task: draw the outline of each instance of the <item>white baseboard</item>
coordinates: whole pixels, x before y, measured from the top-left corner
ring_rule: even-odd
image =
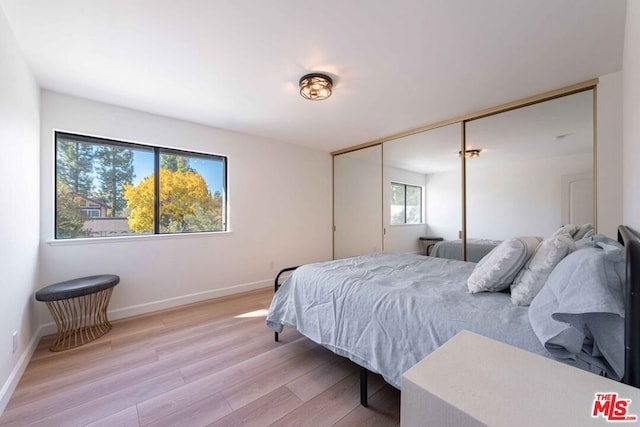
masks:
[[[211,299],[230,295],[264,288],[272,285],[274,279],[269,279],[227,287],[178,297],[116,309],[108,312],[108,316],[110,320],[115,320],[175,307]],[[0,415],[2,415],[30,360],[39,342],[41,337],[56,333],[56,326],[54,322],[50,322],[45,324],[40,325],[3,386],[0,390]]]
[[[0,416],[2,415],[25,370],[30,362],[31,358],[37,347],[41,337],[43,336],[43,324],[36,331],[29,342],[9,376],[7,380],[0,390]]]
[[[161,310],[211,299],[264,288],[273,285],[273,279],[269,279],[237,285],[224,288],[214,289],[198,293],[161,300],[148,303],[130,306],[107,311],[109,320],[116,320],[153,312]],[[56,333],[56,326],[54,322],[51,322],[41,325],[42,332],[41,336],[48,335]]]
[[[109,320],[115,320],[135,316],[165,309],[230,295],[264,288],[273,284],[273,279],[268,279],[259,281],[232,286],[224,288],[215,289],[188,295],[171,298],[133,306],[116,309],[108,312]]]

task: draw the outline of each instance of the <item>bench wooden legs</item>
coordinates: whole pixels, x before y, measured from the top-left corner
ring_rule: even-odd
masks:
[[[113,289],[112,287],[95,293],[68,299],[45,302],[54,319],[57,327],[57,336],[50,348],[51,351],[60,351],[74,348],[94,340],[108,332],[112,327],[107,317],[107,309]]]

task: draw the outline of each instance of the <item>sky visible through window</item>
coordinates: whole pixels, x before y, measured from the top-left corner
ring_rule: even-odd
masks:
[[[190,157],[189,165],[202,176],[206,183],[209,190],[212,194],[216,192],[223,194],[223,163],[219,161]],[[135,175],[133,181],[134,186],[138,184],[145,178],[153,174],[154,168],[154,156],[153,152],[134,151],[134,158],[133,162]]]

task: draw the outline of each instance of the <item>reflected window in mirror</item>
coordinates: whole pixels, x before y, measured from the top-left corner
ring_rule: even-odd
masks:
[[[423,188],[419,186],[391,182],[390,225],[418,224],[422,224],[423,208]]]

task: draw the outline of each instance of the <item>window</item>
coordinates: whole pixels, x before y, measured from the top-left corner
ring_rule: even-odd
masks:
[[[100,209],[84,208],[82,208],[81,211],[88,217],[96,218],[101,216],[101,212]]]
[[[422,187],[391,182],[391,225],[412,224],[422,224]]]
[[[151,234],[163,234],[226,231],[226,189],[227,157],[148,146],[60,132],[55,132],[56,171],[55,176],[56,193],[55,202],[55,239],[66,239]]]

